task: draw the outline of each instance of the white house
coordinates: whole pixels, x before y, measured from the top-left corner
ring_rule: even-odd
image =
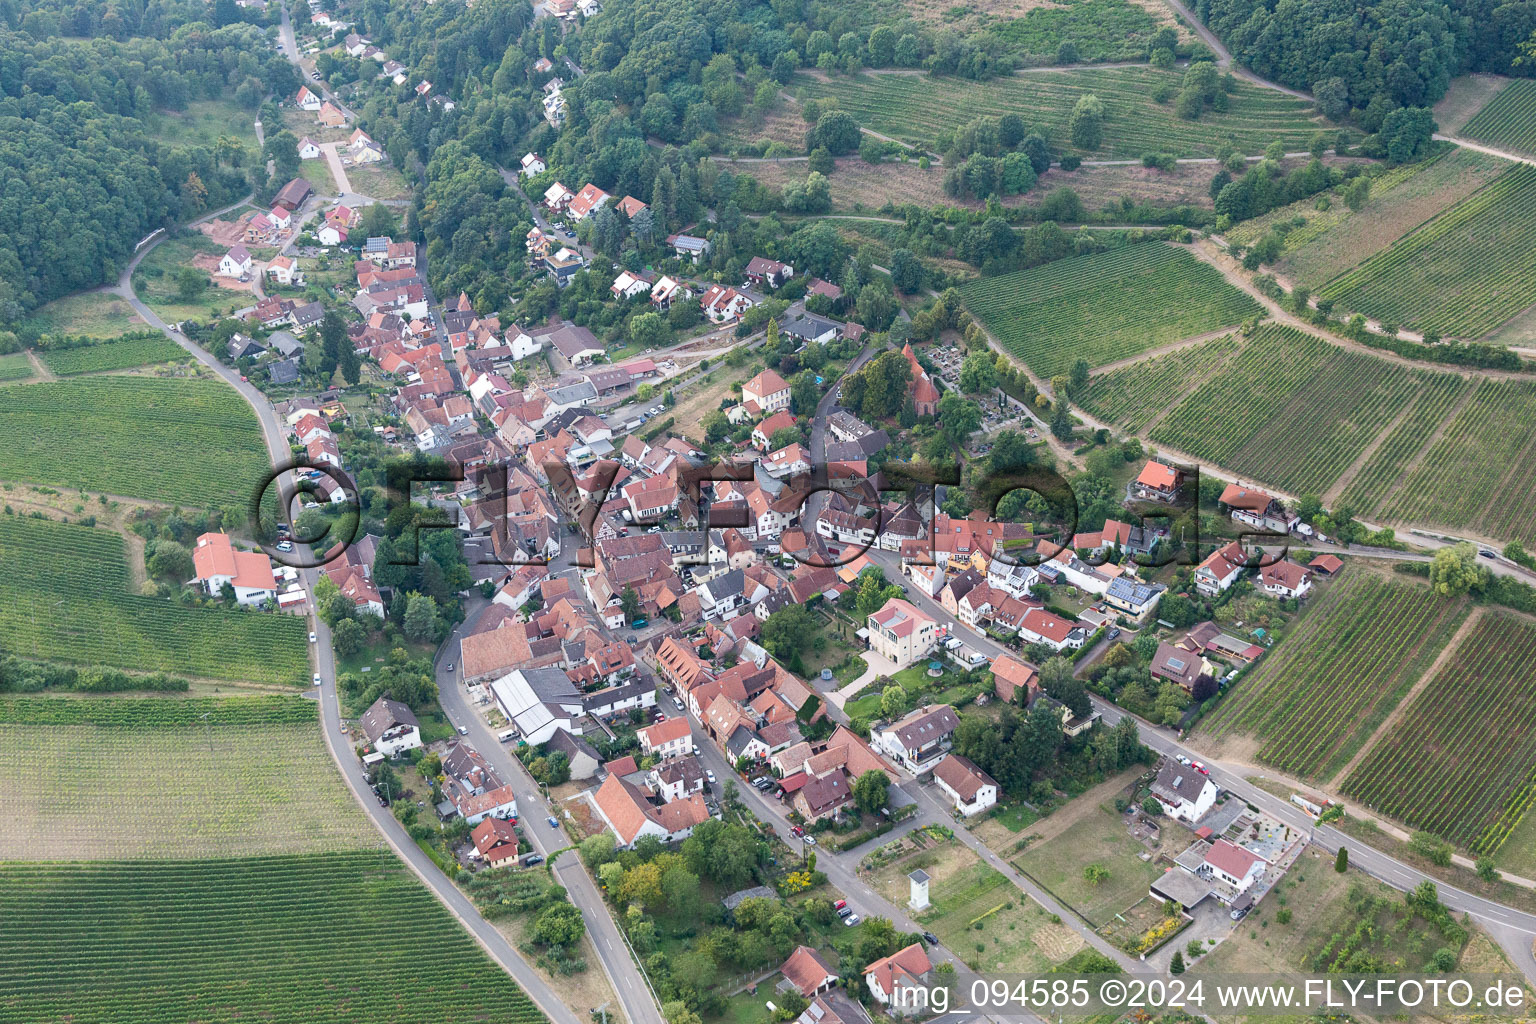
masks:
[[[219,276],[238,279],[245,279],[249,274],[252,268],[252,257],[248,250],[242,245],[236,245],[227,251],[219,261],[218,272]]]
[[[381,696],[359,719],[360,728],[376,751],[394,758],[404,751],[422,746],[419,723],[411,709],[404,704]]]
[[[933,768],[933,778],[939,789],[945,793],[958,811],[965,816],[971,816],[989,808],[997,802],[998,784],[966,757],[951,753]]]
[[[642,753],[647,755],[656,754],[665,759],[690,753],[692,746],[691,730],[688,719],[680,716],[638,730],[636,735],[640,742]]]
[[[1188,766],[1173,762],[1163,766],[1151,788],[1151,794],[1169,817],[1192,824],[1202,817],[1214,805],[1218,792],[1216,785],[1205,775]]]
[[[1240,893],[1245,892],[1266,872],[1267,863],[1255,854],[1224,839],[1217,839],[1207,853],[1201,867],[1217,879],[1237,889]]]

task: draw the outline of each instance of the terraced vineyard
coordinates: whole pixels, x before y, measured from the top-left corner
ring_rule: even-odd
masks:
[[[1463,137],[1528,154],[1536,154],[1536,80],[1524,78],[1511,81],[1463,126],[1458,134]]]
[[[1480,382],[1475,393],[1397,489],[1380,505],[1380,514],[1388,519],[1474,528],[1490,536],[1536,544],[1536,517],[1530,514],[1529,497],[1536,484],[1536,465],[1531,452],[1536,440],[1536,385],[1520,381],[1489,379]]]
[[[1476,854],[1495,852],[1536,799],[1536,628],[1526,620],[1493,611],[1482,618],[1391,730],[1374,744],[1360,764],[1343,782],[1343,791],[1369,808],[1439,835]]]
[[[0,407],[0,480],[57,485],[198,507],[225,506],[244,508],[269,466],[257,419],[237,393],[220,381],[103,376],[7,386]]]
[[[1162,83],[1180,84],[1179,73],[1139,66],[1028,73],[1002,76],[982,82],[901,74],[866,74],[828,79],[803,74],[793,85],[807,98],[831,99],[869,129],[928,148],[941,132],[977,116],[1023,112],[1029,122],[1047,129],[1055,146],[1069,145],[1068,123],[1073,106],[1083,94],[1096,94],[1105,106],[1104,145],[1091,153],[1097,158],[1135,158],[1147,152],[1171,152],[1179,156],[1210,156],[1228,139],[1244,153],[1257,154],[1278,138],[1289,152],[1304,150],[1319,127],[1307,102],[1243,83],[1231,95],[1228,113],[1207,112],[1196,122],[1176,117],[1172,103],[1159,105],[1150,97]]]
[[[1258,329],[1243,349],[1217,373],[1188,396],[1151,433],[1152,440],[1295,493],[1324,493],[1424,387],[1442,387],[1441,376],[1341,348],[1289,327],[1267,323]]]
[[[87,864],[0,864],[0,1024],[70,1021],[74,1024],[227,1024],[254,1021],[352,1022],[541,1024],[546,1018],[402,864],[389,854],[373,851],[207,861],[140,861]]]
[[[309,676],[304,621],[295,616],[209,608],[192,608],[132,593],[122,537],[106,530],[8,515],[0,518],[0,615],[0,635],[8,652],[22,657],[253,682],[304,685]]]
[[[1092,378],[1086,393],[1080,398],[1083,408],[1098,419],[1114,424],[1131,433],[1138,433],[1181,392],[1214,372],[1241,343],[1240,335],[1233,333],[1126,366]]]
[[[26,354],[19,352],[0,355],[0,382],[24,380],[34,375],[34,371]]]
[[[1218,271],[1183,249],[1160,242],[1147,243],[1064,260],[1010,274],[979,279],[962,287],[961,294],[967,306],[1004,345],[1044,378],[1065,372],[1080,358],[1099,366],[1170,342],[1237,324],[1262,310],[1250,297],[1227,283]]]
[[[1291,774],[1325,780],[1338,771],[1370,736],[1434,660],[1466,615],[1465,605],[1445,601],[1424,585],[1357,573],[1329,585],[1292,634],[1245,679],[1203,726],[1219,737],[1238,732],[1262,739],[1258,759]]]
[[[1320,295],[1344,308],[1402,327],[1418,330],[1434,329],[1447,336],[1476,338],[1488,333],[1536,301],[1536,166],[1520,164],[1352,270],[1327,283]]]
[[[40,355],[43,361],[56,375],[65,376],[86,373],[125,369],[164,363],[189,361],[192,357],[182,348],[159,332],[143,332],[76,348],[47,350]]]
[[[316,725],[316,703],[295,697],[174,700],[115,698],[77,699],[27,698],[0,701],[0,818],[9,823],[0,832],[0,859],[76,860],[242,856],[373,847],[377,835],[341,780]]]

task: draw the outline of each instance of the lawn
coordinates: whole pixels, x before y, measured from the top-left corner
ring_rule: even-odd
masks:
[[[239,859],[0,865],[0,1019],[3,1024],[65,1020],[78,1024],[191,1021],[226,1024],[238,1021],[389,1021],[453,1024],[490,1020],[511,1024],[539,1024],[546,1019],[511,978],[487,956],[440,902],[392,853],[369,851]]]
[[[0,833],[0,859],[83,860],[246,856],[371,847],[377,836],[339,776],[318,729],[313,702],[302,701],[310,720],[204,724],[190,714],[183,723],[127,727],[111,722],[49,725],[6,721],[8,706],[0,703],[0,819],[9,823]],[[118,710],[134,698],[84,698],[68,702]],[[21,703],[62,702],[53,698],[24,698]],[[172,703],[166,698],[145,703]]]
[[[127,369],[167,363],[191,361],[193,357],[178,344],[157,332],[140,332],[82,347],[53,349],[42,352],[41,358],[51,371],[59,376]]]
[[[1038,973],[1049,969],[1083,947],[1082,939],[1063,925],[1052,922],[1045,910],[1014,886],[1003,874],[982,863],[968,847],[953,843],[907,856],[880,869],[872,879],[880,893],[897,905],[905,906],[910,896],[909,874],[920,868],[930,875],[929,898],[933,908],[915,915],[916,921],[939,938],[941,943],[979,972]]]
[[[1239,82],[1226,113],[1207,112],[1197,121],[1182,120],[1174,112],[1173,103],[1159,104],[1151,96],[1161,84],[1179,87],[1182,72],[1145,67],[1088,68],[1007,75],[981,81],[876,72],[828,78],[804,73],[791,84],[806,98],[833,99],[838,107],[853,115],[865,127],[919,146],[931,147],[939,134],[977,116],[1023,112],[1030,123],[1044,129],[1053,145],[1096,158],[1135,158],[1149,152],[1170,152],[1177,156],[1211,156],[1229,139],[1245,154],[1259,154],[1273,141],[1280,140],[1288,151],[1303,151],[1322,124],[1314,119],[1310,103]],[[1085,94],[1094,94],[1105,104],[1104,143],[1098,150],[1087,152],[1070,148],[1068,126],[1073,105]]]
[[[27,325],[45,334],[87,335],[93,337],[114,337],[143,326],[143,322],[132,309],[127,300],[116,296],[97,292],[86,292],[55,300],[34,311],[27,319]]]
[[[1030,844],[1013,861],[1020,869],[1094,925],[1104,925],[1118,912],[1145,896],[1151,883],[1162,873],[1156,862],[1139,859],[1146,849],[1132,837],[1112,805],[1102,805],[1069,828],[1043,842]],[[1108,870],[1108,877],[1095,885],[1084,877],[1084,868],[1094,863]]]
[[[96,376],[63,381],[31,383],[8,387],[0,407],[0,432],[9,440],[0,450],[0,479],[62,486],[197,507],[231,507],[243,510],[268,471],[267,455],[256,418],[242,398],[222,381]]]
[[[197,608],[132,593],[122,537],[108,530],[5,515],[0,518],[0,575],[7,583],[0,600],[0,631],[7,653],[37,659],[279,685],[306,685],[309,674],[304,620],[294,616],[210,607]]]
[[[250,291],[237,291],[215,286],[211,282],[193,302],[182,302],[174,280],[181,269],[193,266],[194,257],[201,255],[215,257],[221,256],[226,250],[201,233],[195,232],[166,240],[155,246],[145,257],[133,275],[132,285],[140,299],[166,321],[173,324],[189,319],[208,320],[234,309],[254,304],[256,298]]]
[[[1067,372],[1079,358],[1097,367],[1174,341],[1234,326],[1261,311],[1256,302],[1226,282],[1219,271],[1182,249],[1158,241],[1063,260],[1002,276],[981,278],[960,289],[965,303],[1004,347],[1025,361],[1037,375],[1046,378]]]

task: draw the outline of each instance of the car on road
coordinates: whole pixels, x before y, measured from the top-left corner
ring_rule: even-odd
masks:
[[[712,769],[706,769],[705,774],[706,780],[711,785],[715,785],[717,780],[715,775]]]
[[[314,673],[312,676],[313,685],[317,686],[321,685],[322,681],[320,673]]]
[[[1209,775],[1209,771],[1208,768],[1198,761],[1193,761],[1191,767],[1202,775]]]
[[[467,735],[469,731],[467,727],[463,726],[457,726],[457,732],[461,735]]]
[[[552,828],[558,829],[560,827],[557,819],[550,815],[546,820],[548,825]]]
[[[818,845],[814,835],[806,834],[801,837],[804,844],[811,846]]]
[[[308,635],[308,642],[312,644],[317,643],[317,636],[315,632],[311,631]]]
[[[922,937],[926,943],[933,946],[937,946],[940,942],[932,932],[922,932]]]
[[[844,919],[843,922],[846,927],[853,927],[861,923],[861,918],[856,914],[852,914]]]

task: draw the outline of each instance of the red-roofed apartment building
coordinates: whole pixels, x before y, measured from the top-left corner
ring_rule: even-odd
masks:
[[[242,605],[256,605],[276,599],[277,589],[269,558],[264,553],[236,551],[227,534],[209,532],[198,537],[193,554],[196,579],[210,596],[219,596],[226,582],[232,586],[237,602]]]
[[[878,611],[868,616],[867,626],[871,648],[895,663],[898,669],[907,667],[933,650],[937,637],[937,624],[907,601],[893,597]]]

